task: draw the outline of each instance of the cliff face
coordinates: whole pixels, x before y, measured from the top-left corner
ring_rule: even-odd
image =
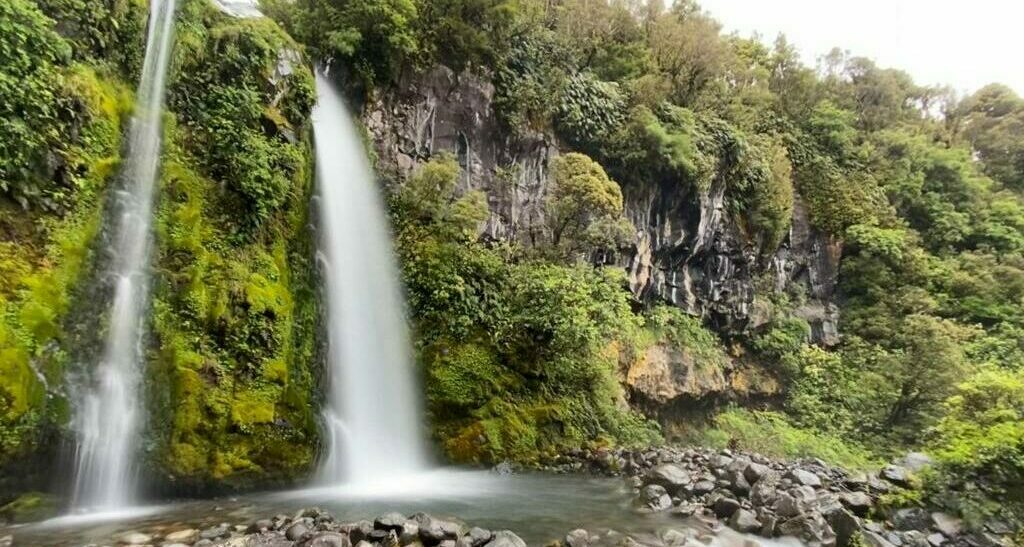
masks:
[[[721,333],[737,333],[760,325],[771,319],[754,301],[759,291],[785,291],[803,295],[796,313],[810,322],[814,341],[827,345],[837,342],[838,309],[835,303],[835,288],[842,245],[810,226],[805,209],[797,203],[788,237],[777,250],[765,253],[749,240],[724,205],[725,184],[715,182],[706,193],[698,193],[673,183],[623,186],[626,214],[638,229],[634,245],[608,260],[627,270],[630,289],[638,300],[652,302],[659,299],[706,318]],[[366,104],[363,117],[378,156],[378,167],[385,174],[407,174],[432,155],[443,152],[454,153],[463,169],[462,188],[483,190],[487,193],[491,214],[483,231],[486,238],[518,240],[528,244],[543,220],[550,161],[559,153],[559,144],[554,136],[536,132],[514,135],[503,126],[493,110],[494,87],[488,80],[468,73],[457,74],[442,66],[406,79],[394,91]]]

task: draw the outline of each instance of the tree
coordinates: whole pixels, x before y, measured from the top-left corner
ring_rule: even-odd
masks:
[[[963,117],[963,131],[982,161],[986,173],[1009,186],[1018,190],[1024,190],[1024,101],[1006,85],[992,84],[980,90],[966,100],[960,105],[958,114]]]
[[[674,101],[683,106],[694,106],[712,82],[720,76],[727,61],[729,50],[725,43],[719,36],[720,25],[698,9],[693,1],[677,2],[670,11],[656,18],[651,24],[648,39],[655,66],[672,84]]]
[[[632,235],[632,226],[623,217],[623,197],[618,184],[609,178],[602,167],[586,155],[575,153],[570,153],[556,158],[554,165],[554,180],[547,199],[547,223],[552,247],[565,257],[602,248],[617,248]]]
[[[404,214],[401,218],[415,221],[429,227],[447,239],[465,241],[476,238],[481,223],[487,218],[488,209],[485,195],[479,191],[469,191],[460,196],[456,190],[457,181],[460,170],[456,160],[450,155],[440,155],[423,165],[409,177],[396,196],[396,202]]]

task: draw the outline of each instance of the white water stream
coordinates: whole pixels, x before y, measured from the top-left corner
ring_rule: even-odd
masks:
[[[340,484],[369,484],[384,480],[395,481],[427,469],[421,426],[421,402],[411,358],[410,342],[404,312],[404,302],[389,228],[373,170],[369,164],[362,140],[342,99],[323,74],[316,75],[319,101],[313,113],[319,198],[320,254],[324,274],[328,316],[329,391],[323,417],[326,445],[316,483],[322,486]]]
[[[113,300],[102,360],[94,372],[94,379],[75,396],[75,415],[73,423],[77,439],[73,506],[76,511],[109,511],[123,508],[134,502],[136,475],[135,456],[139,432],[143,329],[148,297],[153,197],[159,166],[166,73],[172,46],[176,0],[151,0],[145,59],[137,93],[136,111],[131,123],[126,161],[122,172],[125,188],[117,193],[113,208],[114,216],[111,268],[108,275],[115,280]]]

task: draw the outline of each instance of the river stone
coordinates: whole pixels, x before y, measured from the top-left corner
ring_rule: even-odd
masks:
[[[946,536],[951,538],[960,534],[962,530],[963,526],[962,520],[945,513],[939,512],[933,512],[930,516],[934,528]]]
[[[401,531],[399,533],[399,540],[402,545],[409,545],[419,540],[419,528],[417,524],[411,520],[407,520],[403,524]]]
[[[139,532],[128,532],[119,536],[120,542],[129,545],[143,545],[151,543],[153,540],[153,536]]]
[[[401,531],[406,521],[406,517],[400,513],[392,512],[377,517],[374,522],[374,528],[382,530],[390,530]]]
[[[226,523],[219,524],[221,525],[208,528],[199,533],[200,539],[206,539],[213,540],[225,537],[230,534],[230,525]]]
[[[639,500],[643,507],[649,508],[654,511],[660,511],[668,509],[672,506],[672,500],[662,485],[652,484],[642,488]]]
[[[690,483],[690,476],[688,472],[680,466],[673,464],[663,464],[651,469],[647,475],[647,482],[650,484],[656,484],[662,486],[671,492],[674,492]]]
[[[493,535],[490,531],[477,527],[472,527],[468,533],[468,537],[470,540],[473,547],[480,547],[492,539]]]
[[[485,545],[488,547],[527,547],[527,544],[518,536],[514,533],[508,530],[494,532],[493,538]]]
[[[757,520],[755,513],[739,507],[732,515],[729,520],[729,526],[735,530],[744,533],[752,533],[758,531],[762,527],[762,523]]]
[[[364,520],[346,524],[339,527],[340,532],[348,534],[352,543],[358,543],[363,540],[366,539],[373,530],[373,524],[369,521]]]
[[[933,547],[939,547],[947,541],[947,538],[941,533],[934,533],[927,536],[927,543]]]
[[[812,487],[821,487],[822,485],[821,479],[814,473],[803,469],[795,468],[788,472],[786,477],[791,479],[795,484]]]
[[[178,531],[167,534],[164,538],[166,542],[173,543],[185,543],[189,544],[193,543],[199,539],[199,531],[195,529],[187,529]]]
[[[286,529],[285,536],[288,540],[295,541],[301,541],[307,534],[311,532],[310,528],[303,520],[292,524]]]
[[[733,515],[741,506],[738,500],[723,496],[716,499],[712,507],[715,514],[718,518],[727,518]]]
[[[825,515],[826,519],[836,536],[837,546],[844,547],[850,545],[852,540],[861,528],[859,519],[846,509],[839,508],[831,511]]]
[[[256,533],[273,529],[274,523],[269,519],[259,519],[249,526],[247,530],[248,533]]]
[[[305,541],[300,545],[303,547],[352,547],[351,539],[348,536],[338,532],[320,532]]]
[[[745,477],[750,484],[756,484],[764,475],[770,471],[770,468],[766,465],[754,462],[751,462],[743,472]]]
[[[590,544],[590,535],[585,529],[579,529],[569,532],[566,536],[564,542],[568,547],[588,547]]]

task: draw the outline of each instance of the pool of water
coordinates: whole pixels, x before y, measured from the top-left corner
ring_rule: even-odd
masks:
[[[779,543],[740,535],[727,530],[713,531],[696,519],[684,519],[667,513],[649,514],[636,512],[631,505],[632,495],[624,482],[618,479],[538,474],[502,476],[480,471],[439,470],[380,482],[312,488],[207,500],[187,501],[150,506],[114,514],[74,515],[0,531],[0,536],[12,534],[16,545],[72,546],[106,541],[127,531],[166,532],[189,527],[202,529],[222,523],[243,524],[278,514],[292,515],[300,509],[315,506],[331,512],[342,522],[370,519],[385,512],[397,511],[406,514],[422,511],[439,517],[456,518],[472,525],[494,530],[509,529],[521,536],[530,545],[543,545],[579,527],[598,533],[613,529],[641,540],[654,538],[668,529],[695,529],[707,545],[734,546],[756,543],[778,545]]]

